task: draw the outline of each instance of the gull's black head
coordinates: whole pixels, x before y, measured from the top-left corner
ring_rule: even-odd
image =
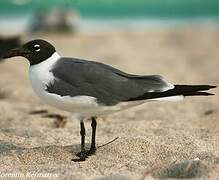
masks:
[[[27,58],[29,61],[31,66],[39,63],[47,59],[53,55],[56,51],[53,45],[52,45],[48,42],[44,40],[38,39],[35,40],[31,41],[18,48],[10,50],[9,52],[4,55],[3,54],[3,58],[9,58],[17,56],[21,56]]]

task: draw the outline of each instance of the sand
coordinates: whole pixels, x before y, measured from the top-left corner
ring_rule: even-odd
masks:
[[[38,99],[31,88],[28,78],[28,63],[22,58],[15,58],[0,64],[0,178],[14,176],[23,179],[29,177],[43,179],[48,178],[80,180],[84,179],[95,180],[146,179],[178,177],[197,178],[195,177],[214,179],[219,178],[219,88],[211,91],[217,95],[210,97],[191,97],[179,102],[168,102],[148,103],[98,120],[97,133],[97,143],[99,147],[119,136],[116,141],[108,145],[98,148],[96,155],[90,157],[84,162],[72,162],[71,160],[80,149],[79,122],[72,114],[58,110],[45,104]],[[160,74],[174,84],[204,84],[219,85],[219,27],[208,27],[196,26],[171,29],[150,30],[143,32],[112,32],[96,34],[58,35],[35,35],[34,37],[39,37],[47,39],[54,43],[61,55],[87,58],[107,63],[130,73],[143,74]],[[91,129],[89,120],[85,124],[87,129],[86,146],[89,147]],[[25,40],[33,38],[33,36],[24,36]]]

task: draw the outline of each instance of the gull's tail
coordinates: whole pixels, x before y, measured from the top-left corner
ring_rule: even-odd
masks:
[[[218,86],[204,85],[174,85],[174,88],[163,92],[150,92],[146,93],[139,97],[130,99],[131,101],[136,100],[173,100],[180,100],[187,96],[207,96],[214,95],[214,94],[207,92],[205,92],[213,88],[215,88]]]

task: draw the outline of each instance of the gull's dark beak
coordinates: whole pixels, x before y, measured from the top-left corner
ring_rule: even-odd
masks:
[[[19,47],[21,48],[17,48],[9,50],[6,54],[2,54],[4,55],[0,58],[4,58],[3,59],[19,56],[26,57],[31,53],[29,51],[24,49],[25,48]]]

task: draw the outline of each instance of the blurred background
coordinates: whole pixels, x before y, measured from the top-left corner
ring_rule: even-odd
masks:
[[[218,20],[219,12],[219,2],[216,0],[210,0],[206,1],[202,0],[183,0],[185,1],[169,0],[164,1],[160,0],[134,0],[136,1],[128,0],[124,1],[116,0],[110,0],[106,1],[100,0],[64,0],[60,1],[56,0],[50,0],[46,1],[42,0],[0,0],[1,32],[7,31],[7,33],[16,33],[33,32],[46,30],[55,31],[74,31],[76,27],[80,32],[103,31],[109,31],[117,29],[129,30],[142,30],[149,27],[160,26],[179,25],[185,23],[203,22],[210,23]]]
[[[173,80],[178,79],[168,69],[168,66],[178,65],[179,66],[187,66],[183,63],[188,63],[193,68],[201,68],[203,72],[209,65],[209,62],[216,63],[218,60],[218,33],[219,1],[215,0],[185,0],[181,1],[175,0],[128,0],[124,1],[118,0],[109,0],[105,1],[101,0],[38,0],[0,0],[0,54],[29,40],[36,38],[43,38],[52,42],[60,53],[70,56],[76,56],[104,61],[135,73],[164,73],[169,76],[173,76]],[[186,80],[183,74],[189,70],[181,67],[178,71],[182,71],[180,80]],[[214,82],[214,75],[204,72],[203,73]],[[180,72],[176,73],[180,76]]]

